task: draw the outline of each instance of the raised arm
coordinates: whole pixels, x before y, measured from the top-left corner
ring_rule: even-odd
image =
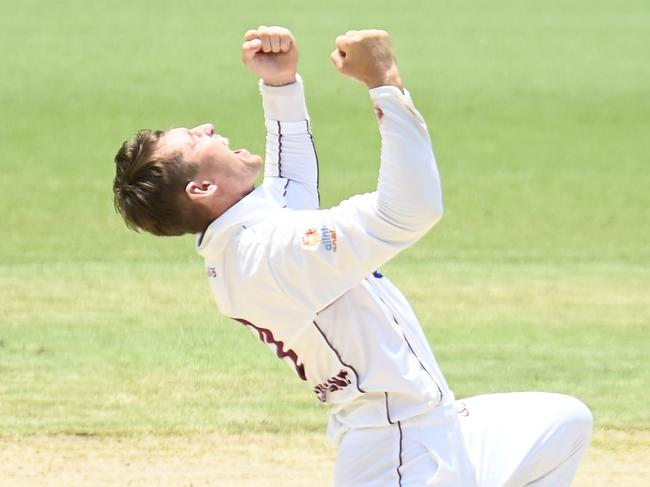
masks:
[[[434,224],[442,215],[442,190],[426,124],[415,108],[408,92],[404,89],[388,34],[379,30],[350,31],[336,40],[337,49],[332,52],[331,59],[340,72],[365,84],[369,89],[378,119],[382,139],[381,162],[377,192],[377,212],[388,222],[402,229],[416,231]]]
[[[286,178],[285,195],[288,207],[295,209],[317,209],[319,205],[319,194],[318,190],[319,174],[318,160],[305,101],[302,79],[297,73],[298,50],[295,40],[288,29],[280,27],[269,27],[261,26],[257,29],[249,30],[245,35],[245,41],[243,45],[243,63],[260,77],[260,90],[262,95],[267,132],[265,170],[265,177]]]
[[[387,34],[380,31],[360,31],[340,37],[332,57],[339,70],[367,84],[379,121],[382,143],[378,188],[376,192],[355,196],[330,209],[282,213],[244,232],[236,247],[237,257],[230,260],[241,264],[238,274],[251,288],[249,293],[241,293],[241,310],[246,309],[247,297],[262,291],[254,288],[259,282],[276,284],[274,299],[284,309],[299,306],[315,312],[322,309],[379,267],[423,236],[442,217],[442,197],[440,180],[425,122],[414,107],[408,94],[402,87]]]

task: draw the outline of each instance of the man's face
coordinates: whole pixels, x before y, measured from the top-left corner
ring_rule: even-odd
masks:
[[[231,194],[247,194],[253,187],[262,166],[262,158],[244,149],[230,150],[228,139],[216,133],[212,124],[206,123],[190,129],[182,128],[175,128],[167,131],[159,141],[159,147],[163,150],[168,150],[182,154],[183,161],[196,164],[198,168],[196,179],[215,181],[221,190]]]

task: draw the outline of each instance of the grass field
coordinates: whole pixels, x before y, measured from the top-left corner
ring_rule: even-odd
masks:
[[[241,66],[239,48],[244,30],[262,23],[287,25],[295,32],[301,51],[301,66],[321,162],[323,206],[331,206],[350,194],[374,188],[379,144],[374,115],[363,87],[339,76],[328,60],[335,36],[351,28],[378,26],[392,32],[404,80],[430,127],[445,188],[446,216],[434,232],[383,269],[411,300],[453,389],[459,397],[490,391],[551,390],[577,395],[594,410],[600,459],[589,464],[597,469],[624,456],[650,458],[650,334],[650,62],[650,6],[646,1],[490,2],[369,2],[230,2],[84,2],[73,0],[50,3],[28,0],[0,6],[0,44],[3,48],[0,82],[0,236],[0,439],[5,451],[76,435],[97,437],[128,448],[155,440],[189,446],[178,438],[266,438],[272,450],[289,437],[309,443],[324,427],[327,414],[304,385],[244,328],[218,315],[191,238],[159,239],[127,231],[111,207],[112,159],[120,143],[141,127],[189,126],[210,120],[235,145],[263,152],[264,128],[255,78]]]

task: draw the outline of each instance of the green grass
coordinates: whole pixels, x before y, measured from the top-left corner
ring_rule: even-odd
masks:
[[[174,433],[213,431],[294,431],[322,429],[327,411],[318,405],[307,385],[295,380],[290,370],[238,323],[219,317],[214,311],[199,266],[144,264],[129,267],[106,264],[79,264],[72,270],[65,265],[3,267],[0,288],[10,303],[6,310],[11,318],[2,331],[2,410],[0,430],[7,432],[56,432],[130,434],[141,432]],[[650,270],[631,272],[625,267],[572,266],[563,270],[544,266],[449,264],[410,265],[399,262],[385,269],[410,295],[450,382],[460,398],[484,392],[538,389],[577,394],[593,408],[600,425],[625,429],[650,428],[647,410],[638,406],[650,377],[644,358],[650,304],[641,287],[650,280]]]
[[[31,0],[0,8],[0,45],[5,46],[0,84],[0,208],[0,434],[56,433],[111,434],[322,430],[327,412],[281,362],[243,327],[220,316],[212,303],[200,259],[194,255],[192,238],[159,239],[126,231],[111,207],[112,158],[122,140],[139,128],[197,124],[209,120],[235,144],[263,152],[262,114],[254,77],[239,64],[242,32],[260,23],[289,25],[297,35],[321,164],[322,193],[325,206],[375,185],[379,141],[369,100],[362,87],[337,75],[327,58],[337,34],[361,26],[380,26],[392,32],[405,82],[430,126],[445,186],[446,217],[434,232],[384,269],[412,301],[453,389],[459,397],[493,391],[541,389],[577,394],[592,407],[599,427],[650,429],[650,370],[647,366],[650,324],[650,139],[647,135],[650,94],[649,34],[650,6],[639,0],[624,3],[573,1],[551,6],[530,2],[411,2],[412,10],[388,1],[308,3],[251,2],[246,9],[236,2],[116,2],[91,4],[68,0],[51,5]]]

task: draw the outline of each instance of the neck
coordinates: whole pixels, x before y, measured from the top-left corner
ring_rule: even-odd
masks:
[[[206,207],[204,214],[205,215],[204,222],[204,231],[214,221],[249,194],[256,188],[254,186],[243,192],[225,196],[221,199],[210,206]]]

